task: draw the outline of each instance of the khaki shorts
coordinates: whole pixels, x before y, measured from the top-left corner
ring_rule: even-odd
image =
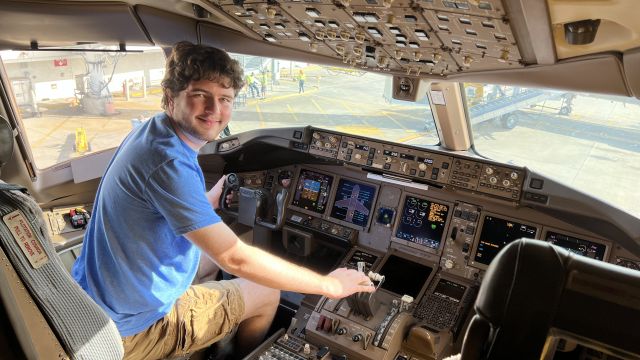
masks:
[[[240,321],[244,313],[244,302],[240,289],[234,281],[209,282],[192,286],[181,296],[168,314],[143,332],[123,338],[123,344],[125,352],[125,359],[158,359],[176,356],[182,356],[197,350],[207,347],[231,333]]]

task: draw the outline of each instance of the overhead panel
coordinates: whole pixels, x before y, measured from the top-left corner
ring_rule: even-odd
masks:
[[[342,61],[345,65],[367,69],[402,71],[410,75],[433,74],[446,76],[453,73],[522,67],[520,52],[500,0],[472,1],[421,0],[327,0],[303,1],[208,0],[212,5],[219,8],[268,42],[299,50],[310,51]]]

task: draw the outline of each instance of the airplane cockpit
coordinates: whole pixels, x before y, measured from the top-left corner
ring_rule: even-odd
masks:
[[[174,43],[184,40],[225,49],[244,66],[246,85],[235,97],[232,121],[222,135],[199,150],[198,159],[208,189],[226,174],[226,180],[219,215],[243,241],[323,275],[343,266],[366,273],[377,290],[340,299],[284,291],[269,336],[246,359],[341,359],[411,360],[474,359],[640,359],[634,326],[640,319],[640,196],[637,186],[640,170],[640,25],[634,20],[640,5],[632,0],[571,1],[465,0],[292,0],[49,1],[13,0],[0,2],[0,118],[0,134],[12,144],[0,144],[0,180],[24,187],[42,211],[47,239],[67,271],[79,255],[100,179],[122,139],[159,111],[165,58]],[[33,291],[28,276],[16,280],[19,288],[2,286],[2,349],[19,358],[77,358],[59,336],[62,352],[52,353],[21,319],[29,315],[10,294]],[[203,271],[202,277],[229,278],[222,270]],[[37,321],[56,330],[55,317]]]

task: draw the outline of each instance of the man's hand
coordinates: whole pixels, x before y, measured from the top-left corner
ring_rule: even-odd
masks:
[[[214,209],[218,210],[220,203],[220,198],[222,195],[227,176],[223,175],[215,185],[211,189],[207,194],[207,198],[212,205]],[[227,196],[226,203],[229,204],[233,197],[233,192],[229,192]]]
[[[326,276],[328,280],[324,295],[330,298],[335,299],[343,298],[357,292],[373,292],[375,289],[368,276],[354,269],[340,268],[333,271]]]

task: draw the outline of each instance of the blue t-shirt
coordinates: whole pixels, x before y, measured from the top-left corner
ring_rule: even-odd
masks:
[[[83,249],[72,270],[72,275],[79,284],[114,321],[122,337],[139,333],[167,314],[175,302],[190,286],[198,267],[200,250],[182,234],[219,222],[219,218],[206,198],[204,177],[197,161],[197,153],[181,140],[174,131],[166,114],[161,112],[136,129],[126,138],[113,157],[100,183],[94,205],[92,217],[85,235]]]

